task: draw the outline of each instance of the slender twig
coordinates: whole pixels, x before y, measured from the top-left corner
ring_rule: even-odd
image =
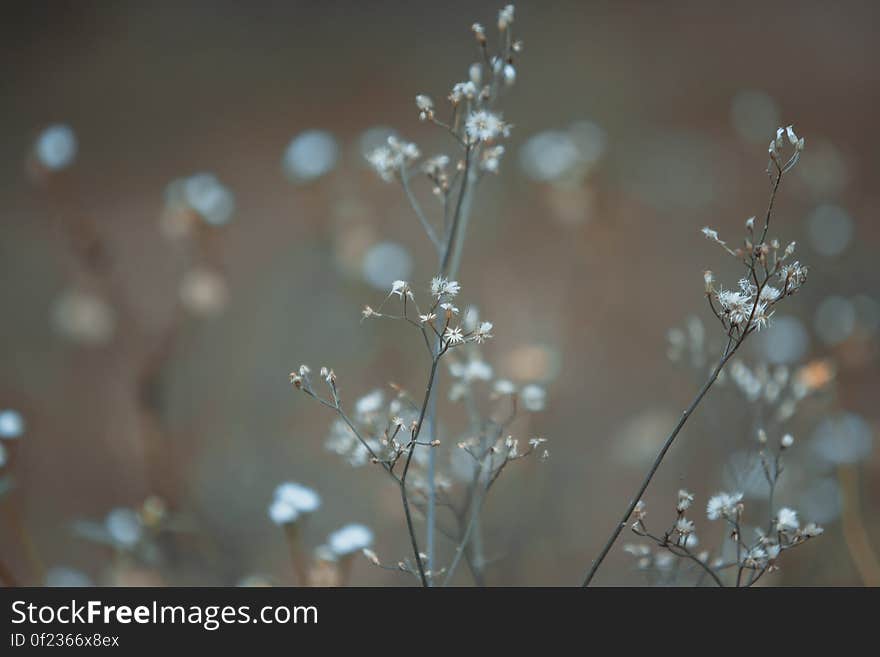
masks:
[[[428,220],[421,206],[411,191],[408,181],[408,175],[405,166],[401,166],[400,177],[403,189],[412,207],[427,235],[430,240],[439,254],[442,248],[441,243],[434,229]]]
[[[664,443],[647,474],[617,525],[598,556],[593,562],[581,586],[589,586],[599,568],[630,517],[637,504],[642,497],[670,447],[687,421],[716,380],[723,367],[732,356],[743,340],[739,340],[733,343],[729,341],[720,359],[701,389],[684,412]]]
[[[599,568],[638,504],[669,449],[683,427],[714,383],[724,366],[744,341],[756,328],[753,324],[760,300],[761,293],[778,267],[778,262],[771,272],[765,268],[764,278],[757,286],[753,303],[748,318],[741,328],[731,322],[730,326],[725,325],[728,333],[728,342],[719,360],[701,389],[684,412],[676,425],[665,441],[636,494],[630,501],[624,514],[594,561],[581,586],[589,586]],[[784,172],[774,160],[777,174],[772,187],[760,243],[763,244],[769,229],[774,203]],[[753,250],[749,261],[745,263],[757,281],[756,266],[756,257]],[[741,578],[741,570],[737,578],[737,586]],[[787,289],[787,280],[786,289],[780,297],[784,296]]]

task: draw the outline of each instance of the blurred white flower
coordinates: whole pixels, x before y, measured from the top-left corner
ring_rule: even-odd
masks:
[[[847,211],[836,205],[826,203],[817,207],[809,216],[807,220],[807,227],[812,247],[819,254],[828,257],[833,257],[842,254],[852,241],[854,230],[854,223]]]
[[[67,291],[59,298],[55,302],[52,309],[51,317],[54,327],[64,336],[72,340],[88,344],[98,344],[108,341],[114,333],[116,324],[116,315],[114,310],[102,297],[84,290],[72,289]]]
[[[711,497],[707,504],[707,517],[711,520],[716,520],[722,518],[734,518],[737,512],[737,508],[743,497],[742,493],[736,493],[730,494],[722,492]]]
[[[226,307],[229,295],[225,279],[219,272],[203,267],[197,267],[185,273],[181,282],[179,291],[181,302],[186,309],[196,315],[209,316],[217,315]]]
[[[535,384],[528,384],[521,389],[520,394],[520,399],[525,410],[532,412],[536,412],[544,410],[546,403],[546,392],[544,388]]]
[[[235,202],[233,194],[227,187],[223,185],[215,175],[210,173],[199,173],[185,179],[182,185],[183,199],[190,208],[196,212],[210,225],[222,225],[230,221],[235,209]]]
[[[319,508],[321,503],[321,499],[318,493],[312,489],[295,482],[283,482],[275,489],[275,500],[282,500],[292,505],[298,512],[305,513],[313,512]]]
[[[285,151],[282,160],[282,168],[288,179],[294,182],[304,183],[313,181],[329,173],[336,165],[339,155],[339,147],[335,138],[331,133],[321,130],[308,130],[299,134],[290,142]]]
[[[780,110],[775,100],[764,92],[755,90],[745,90],[737,93],[733,99],[731,109],[731,119],[734,127],[740,137],[749,142],[757,144],[765,143],[766,135],[772,132],[781,122]]]
[[[782,532],[788,532],[797,530],[800,525],[797,515],[797,512],[787,507],[783,507],[777,512],[776,519],[776,525],[778,530]]]
[[[19,438],[25,431],[25,422],[21,414],[17,411],[13,409],[4,409],[0,411],[0,438],[9,439]]]
[[[398,243],[387,241],[372,245],[363,257],[362,270],[364,280],[373,287],[380,290],[389,289],[395,280],[406,280],[413,271],[413,261],[408,251]]]
[[[355,405],[355,412],[357,416],[362,417],[376,413],[383,409],[384,401],[384,395],[381,389],[377,389],[372,391],[358,400]]]
[[[826,298],[820,303],[815,312],[814,323],[815,331],[823,342],[830,346],[834,346],[845,342],[853,333],[856,323],[856,309],[850,300],[840,296],[833,295]]]
[[[873,433],[871,426],[860,416],[854,413],[840,413],[826,418],[818,425],[814,431],[811,443],[811,447],[820,458],[827,463],[835,465],[856,463],[865,459],[872,453]]]
[[[384,181],[391,182],[400,172],[404,166],[419,158],[421,153],[416,144],[402,140],[393,135],[387,137],[386,144],[378,147],[368,153],[366,157],[369,162]]]
[[[371,546],[373,542],[374,538],[372,531],[364,525],[358,524],[349,524],[334,532],[328,536],[327,543],[333,552],[338,556],[345,556],[360,551]]]
[[[72,129],[68,125],[57,124],[49,127],[40,134],[35,145],[34,150],[37,159],[42,166],[52,171],[64,169],[74,161],[77,153],[77,139]]]
[[[143,527],[140,518],[136,512],[130,509],[124,508],[117,508],[110,511],[107,515],[105,521],[105,528],[109,536],[115,543],[124,548],[132,548],[142,539]]]
[[[295,522],[298,517],[299,513],[294,505],[287,500],[275,498],[271,503],[268,509],[268,514],[272,522],[280,526]]]

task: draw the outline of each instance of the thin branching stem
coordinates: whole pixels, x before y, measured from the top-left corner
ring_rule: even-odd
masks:
[[[665,441],[646,476],[628,505],[624,514],[597,557],[593,562],[581,586],[589,586],[599,568],[627,522],[636,506],[646,490],[669,449],[681,430],[716,380],[723,367],[736,351],[742,342],[741,339],[735,342],[729,341],[721,357],[703,386],[683,413],[678,422]]]

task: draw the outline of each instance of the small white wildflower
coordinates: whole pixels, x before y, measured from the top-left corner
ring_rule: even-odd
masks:
[[[528,384],[521,389],[520,394],[520,399],[525,410],[532,412],[536,412],[544,410],[546,403],[546,392],[544,388],[535,384]]]
[[[722,518],[731,518],[735,516],[743,496],[742,493],[736,493],[730,494],[721,492],[711,497],[707,504],[707,517],[711,520],[716,520]]]
[[[447,328],[444,334],[444,338],[448,344],[453,345],[461,344],[464,340],[464,336],[460,327],[447,327]]]
[[[743,565],[748,568],[757,569],[764,567],[768,560],[768,553],[762,546],[758,545],[750,549],[743,560]]]
[[[465,122],[465,131],[471,143],[492,141],[501,136],[507,136],[509,133],[509,128],[497,114],[486,110],[478,110],[470,113]]]
[[[531,448],[534,449],[547,442],[547,438],[537,437],[529,439],[528,443]]]
[[[687,491],[688,490],[680,489],[678,493],[677,512],[682,513],[688,509],[689,509],[694,499],[694,495]]]
[[[764,302],[772,302],[777,300],[781,296],[781,292],[779,289],[769,285],[765,285],[762,289],[760,294],[759,299]]]
[[[678,533],[684,536],[691,534],[694,531],[695,527],[693,522],[681,516],[676,522],[675,528]]]
[[[646,508],[646,504],[643,500],[639,500],[635,506],[633,510],[632,517],[637,521],[643,521],[647,514]]]
[[[515,8],[513,4],[508,4],[499,11],[498,18],[498,27],[499,31],[505,31],[514,21]]]
[[[439,179],[446,175],[446,170],[450,162],[449,156],[444,154],[441,154],[430,157],[421,164],[422,171],[433,178]]]
[[[810,522],[802,529],[800,533],[806,538],[810,538],[818,536],[824,533],[824,529],[820,526],[815,523]]]
[[[712,271],[706,270],[704,273],[704,278],[705,290],[707,294],[711,294],[714,290],[714,283],[715,279]]]
[[[432,100],[429,96],[422,94],[418,94],[415,99],[416,105],[419,112],[419,118],[423,121],[433,117],[433,111],[434,105]]]
[[[500,161],[505,151],[504,145],[496,145],[485,149],[481,155],[480,168],[484,171],[491,173],[498,173],[500,166]]]
[[[421,323],[427,323],[432,321],[436,319],[436,313],[429,313],[427,314],[420,314],[419,319]]]
[[[486,340],[490,339],[494,336],[491,333],[493,326],[492,322],[484,321],[480,325],[475,331],[473,335],[473,339],[476,343],[481,344]]]
[[[447,313],[451,315],[456,315],[460,313],[459,308],[454,305],[450,303],[442,303],[439,308],[443,309]]]
[[[679,545],[686,547],[690,549],[696,548],[699,544],[699,540],[697,535],[693,532],[688,534],[679,534]]]
[[[458,282],[453,280],[449,280],[442,277],[434,277],[431,282],[431,291],[432,295],[438,298],[445,296],[451,298],[455,296],[459,293],[461,288]]]
[[[412,299],[414,296],[409,285],[408,281],[399,280],[395,280],[392,285],[391,295],[397,295],[402,299],[404,295],[405,295]]]
[[[777,529],[781,532],[796,531],[800,526],[797,515],[797,512],[787,507],[783,507],[777,512],[776,519],[776,523]]]
[[[485,29],[480,23],[475,23],[471,26],[471,30],[474,34],[477,39],[481,44],[485,44],[486,40]]]
[[[367,159],[383,180],[390,183],[403,167],[410,162],[419,158],[421,154],[417,146],[413,143],[404,141],[392,136],[388,136],[386,145],[378,147],[367,154]]]
[[[701,229],[701,231],[707,239],[721,244],[724,243],[720,240],[718,232],[706,226]]]
[[[456,83],[448,97],[453,104],[457,104],[466,99],[470,100],[476,97],[477,93],[477,84],[469,80],[470,81]]]
[[[346,556],[369,547],[373,542],[374,538],[371,530],[365,526],[360,524],[349,524],[334,532],[328,536],[327,543],[331,550],[338,556]]]
[[[790,434],[785,434],[782,438],[780,442],[780,446],[784,449],[790,448],[794,443],[794,437]]]

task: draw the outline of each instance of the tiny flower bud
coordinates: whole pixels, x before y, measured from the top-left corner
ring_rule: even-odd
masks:
[[[480,23],[474,23],[471,28],[477,40],[481,45],[485,45],[486,41],[487,41],[484,28]]]
[[[711,270],[705,270],[704,275],[705,290],[707,294],[708,294],[714,291],[714,276]]]

